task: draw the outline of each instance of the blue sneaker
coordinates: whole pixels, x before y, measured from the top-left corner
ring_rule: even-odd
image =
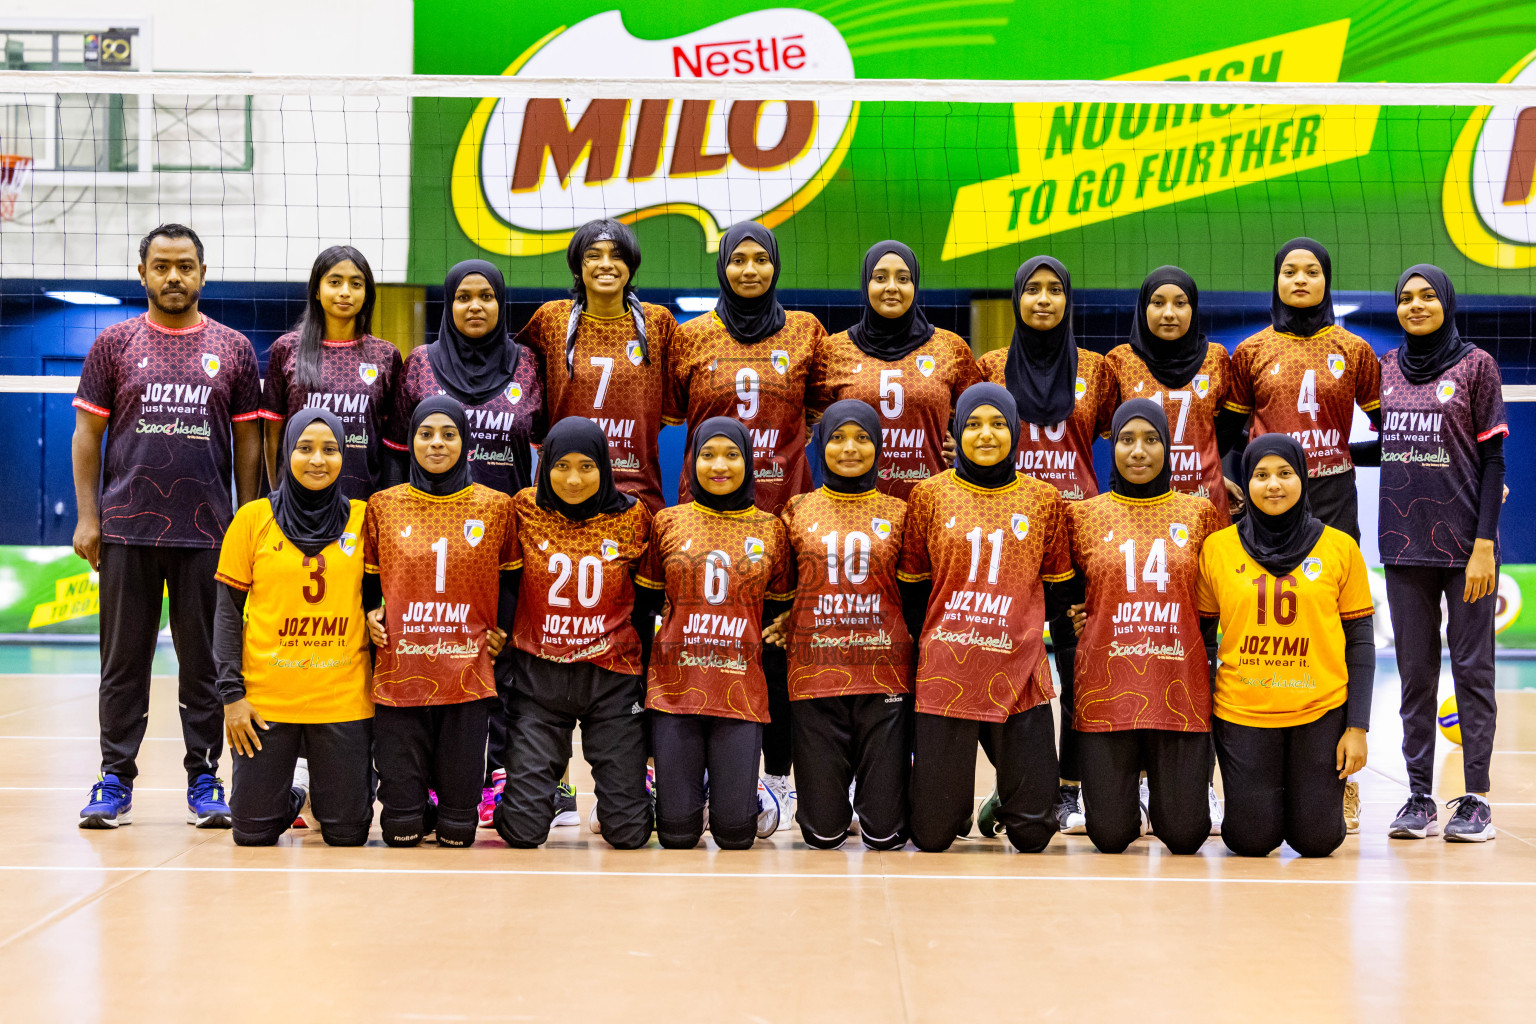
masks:
[[[212,775],[202,774],[188,788],[187,795],[188,809],[187,822],[199,828],[232,828],[232,816],[226,800],[222,781]]]
[[[116,775],[108,774],[99,777],[98,783],[92,788],[89,802],[80,813],[79,827],[90,829],[110,829],[131,823],[132,787],[122,783]]]

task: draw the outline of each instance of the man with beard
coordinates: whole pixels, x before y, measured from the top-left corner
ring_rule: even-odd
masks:
[[[137,754],[147,727],[151,673],[163,591],[169,590],[171,628],[179,665],[179,701],[186,751],[188,823],[204,828],[230,828],[231,819],[217,767],[222,748],[223,716],[211,651],[216,572],[221,542],[233,514],[229,484],[233,474],[238,504],[256,498],[261,455],[258,370],[255,352],[247,337],[200,314],[197,303],[206,272],[203,246],[195,231],[176,223],[154,228],[140,243],[138,270],[149,300],[148,312],[103,330],[87,355],[75,401],[77,419],[72,456],[78,515],[73,549],[100,573],[101,667],[99,709],[102,756],[101,776],[79,818],[82,828],[113,828],[130,822]]]

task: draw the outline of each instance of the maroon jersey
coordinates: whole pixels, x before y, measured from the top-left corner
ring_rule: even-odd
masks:
[[[624,512],[600,515],[580,523],[537,505],[535,488],[526,488],[512,499],[517,520],[515,566],[523,569],[511,642],[520,650],[557,663],[587,662],[616,673],[634,675],[641,671],[640,640],[631,621],[635,602],[633,576],[649,541],[652,517],[645,503],[637,501]]]
[[[901,614],[901,598],[896,575],[907,505],[902,499],[876,491],[851,496],[824,488],[792,499],[782,515],[798,567],[796,597],[787,626],[790,700],[912,691],[912,643]]]
[[[398,349],[391,343],[370,335],[356,341],[322,342],[320,389],[308,392],[299,384],[297,368],[298,332],[289,332],[272,344],[261,404],[261,417],[280,424],[304,407],[326,408],[339,418],[346,432],[341,480],[342,490],[350,499],[366,500],[381,484],[385,445],[404,451],[403,427],[395,421],[396,389],[404,362]]]
[[[548,420],[552,425],[571,415],[590,417],[607,435],[614,480],[619,488],[642,499],[654,513],[664,506],[657,438],[663,425],[683,423],[681,411],[666,407],[672,394],[667,381],[667,366],[677,325],[671,313],[660,305],[640,303],[646,324],[648,359],[643,359],[631,314],[603,319],[584,312],[579,322],[575,345],[574,373],[567,370],[566,345],[571,299],[543,303],[517,338],[538,355],[543,364]]]
[[[377,493],[369,500],[363,523],[365,572],[379,574],[383,591],[389,644],[377,652],[371,692],[374,703],[402,707],[455,704],[493,696],[496,692],[492,660],[485,639],[497,622],[501,570],[514,568],[517,539],[511,497],[475,483],[451,496],[435,497],[404,484]]]
[[[944,471],[943,442],[953,414],[954,403],[966,388],[982,379],[967,343],[954,333],[939,328],[922,347],[892,363],[867,355],[842,332],[828,337],[819,349],[812,368],[812,404],[819,411],[836,400],[861,399],[877,411],[882,426],[882,463],[877,486],[881,492],[905,499],[916,484]]]
[[[108,420],[99,508],[101,539],[118,543],[169,547],[218,548],[233,514],[230,486],[233,452],[231,423],[253,421],[259,416],[260,385],[255,352],[247,337],[204,316],[198,325],[182,329],[161,328],[144,315],[110,326],[97,337],[85,360],[73,405]]]
[[[1048,427],[1021,421],[1016,469],[1052,485],[1068,501],[1084,500],[1099,494],[1093,462],[1092,448],[1094,440],[1110,431],[1114,411],[1119,403],[1118,383],[1102,355],[1079,348],[1074,407],[1066,420]],[[1007,352],[1006,348],[986,353],[980,360],[980,369],[984,380],[1004,386]]]
[[[951,470],[914,488],[909,502],[898,577],[908,581],[931,579],[933,589],[924,624],[916,679],[917,711],[948,717],[997,722],[1050,700],[1055,693],[1042,639],[1045,610],[1043,582],[1061,582],[1073,576],[1067,539],[1065,504],[1052,486],[1023,475],[1006,487],[985,490],[964,482]]]
[[[761,622],[764,600],[789,600],[794,594],[794,563],[781,520],[757,507],[730,513],[716,512],[694,502],[665,509],[655,519],[653,534],[636,583],[665,591],[666,603],[662,625],[654,643],[649,670],[646,707],[670,713],[707,715],[759,722],[769,721],[766,683],[761,664]]]
[[[748,427],[754,446],[755,499],[758,507],[777,514],[791,496],[809,491],[812,478],[805,457],[807,395],[814,358],[827,333],[813,314],[788,310],[785,327],[772,336],[750,346],[733,339],[713,312],[678,326],[670,369],[672,396],[668,407],[683,410],[691,431],[683,450],[692,451],[692,428],[715,416],[732,417]],[[694,466],[683,465],[679,494],[688,495]]]
[[[1164,407],[1174,437],[1167,451],[1172,465],[1172,486],[1176,490],[1208,499],[1214,505],[1221,526],[1230,522],[1229,505],[1215,431],[1215,419],[1230,390],[1230,355],[1220,344],[1208,343],[1207,355],[1199,371],[1184,387],[1166,390],[1128,343],[1116,347],[1107,355],[1107,362],[1118,383],[1119,402],[1139,398],[1150,398]]]
[[[1193,732],[1208,732],[1211,707],[1209,665],[1201,633],[1197,598],[1200,573],[1200,553],[1206,537],[1217,530],[1214,508],[1204,499],[1171,491],[1154,499],[1135,499],[1111,492],[1068,507],[1073,565],[1085,577],[1087,623],[1079,640],[1074,702],[1074,727],[1086,732],[1156,729]]]
[[[1385,565],[1415,565],[1453,568],[1465,566],[1476,538],[1481,480],[1480,442],[1508,432],[1499,367],[1491,354],[1477,348],[1435,380],[1418,386],[1408,382],[1399,368],[1396,349],[1381,357],[1382,381],[1381,473],[1378,523],[1380,556]]]
[[[1267,328],[1240,343],[1231,358],[1231,388],[1224,407],[1242,414],[1252,413],[1251,439],[1270,433],[1288,433],[1301,444],[1307,456],[1309,477],[1318,478],[1348,472],[1353,467],[1348,448],[1355,404],[1368,413],[1380,407],[1380,364],[1368,342],[1335,324],[1306,339]]]
[[[525,347],[511,382],[487,403],[465,407],[468,429],[466,452],[473,480],[509,496],[532,484],[531,442],[542,435],[546,421],[544,391],[537,360]],[[415,349],[405,361],[401,382],[397,389],[396,418],[408,431],[412,414],[421,400],[445,393],[436,380],[425,346]]]

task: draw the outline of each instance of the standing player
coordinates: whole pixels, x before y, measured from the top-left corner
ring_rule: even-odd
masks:
[[[1163,265],[1148,275],[1141,286],[1129,341],[1111,350],[1106,360],[1118,384],[1119,399],[1150,398],[1169,409],[1173,489],[1210,499],[1223,526],[1230,521],[1229,496],[1240,498],[1241,488],[1227,486],[1220,459],[1239,435],[1245,416],[1222,408],[1230,387],[1230,358],[1225,348],[1207,340],[1201,329],[1198,312],[1198,291],[1193,280],[1177,267]]]
[[[1058,830],[1054,807],[1059,775],[1049,700],[1054,696],[1040,624],[1065,610],[1075,596],[1061,585],[1072,579],[1064,504],[1054,487],[1016,472],[1014,459],[1020,424],[1013,400],[1002,386],[983,382],[966,390],[956,407],[955,432],[960,435],[955,468],[914,488],[908,506],[898,578],[931,583],[917,669],[910,826],[913,843],[929,853],[946,850],[972,812],[977,742],[988,731],[997,758],[998,820],[1018,850],[1041,852]]]
[[[371,766],[373,705],[367,694],[371,660],[363,608],[363,554],[360,549],[365,503],[347,499],[342,489],[346,431],[338,417],[323,409],[307,408],[289,418],[282,452],[284,477],[269,497],[248,503],[235,514],[220,554],[213,651],[234,767],[231,801],[234,839],[238,845],[272,845],[294,820],[310,795],[324,841],[334,847],[366,844],[372,816]],[[302,746],[307,762],[300,787],[292,784]]]
[[[908,780],[911,760],[912,639],[901,614],[902,596],[896,574],[906,512],[904,500],[876,489],[882,473],[881,420],[865,401],[841,400],[828,407],[813,437],[810,458],[823,460],[821,490],[793,498],[782,517],[799,567],[795,606],[775,632],[789,651],[789,685],[797,766],[798,820],[807,845],[834,850],[846,840],[855,808],[864,845],[875,850],[896,849],[905,843]],[[852,807],[849,799],[851,782],[858,783]]]
[[[914,485],[945,470],[944,441],[956,398],[980,377],[968,344],[955,333],[932,327],[918,302],[919,265],[914,253],[900,241],[886,240],[870,248],[864,256],[862,274],[864,306],[859,324],[827,338],[819,350],[812,371],[813,403],[819,408],[838,400],[861,400],[879,412],[882,433],[880,491],[905,500]]]
[[[1216,527],[1214,511],[1208,500],[1172,491],[1167,453],[1168,422],[1160,404],[1137,398],[1116,409],[1111,430],[1114,452],[1110,493],[1068,505],[1073,565],[1086,581],[1086,623],[1079,645],[1083,657],[1075,707],[1090,838],[1101,852],[1120,853],[1139,835],[1139,774],[1145,766],[1150,784],[1149,815],[1153,832],[1176,854],[1196,853],[1212,829],[1207,785],[1210,771],[1210,683],[1207,645],[1216,643],[1214,619],[1204,634],[1197,608],[1200,550]]]
[[[1345,840],[1346,828],[1342,812],[1344,780],[1365,766],[1375,660],[1371,600],[1365,563],[1358,547],[1344,532],[1325,526],[1309,512],[1307,463],[1301,445],[1287,434],[1268,434],[1249,445],[1242,458],[1242,478],[1247,484],[1247,512],[1239,524],[1208,537],[1200,556],[1199,614],[1203,617],[1219,616],[1221,636],[1214,695],[1213,735],[1227,799],[1221,839],[1232,852],[1245,856],[1266,856],[1284,842],[1303,857],[1327,857]]]
[[[684,411],[689,427],[689,452],[695,451],[698,426],[711,417],[730,417],[744,424],[753,447],[754,483],[757,507],[777,515],[792,496],[811,490],[811,478],[805,455],[808,391],[817,352],[826,339],[825,329],[811,313],[785,310],[775,295],[781,264],[776,236],[757,222],[742,222],[727,230],[720,242],[716,269],[720,292],[715,311],[678,327],[671,372],[674,391],[670,407]],[[764,781],[784,811],[781,826],[788,829],[794,800],[790,786],[792,751],[784,652],[772,647],[763,654],[772,714],[763,736]],[[680,496],[693,490],[694,466],[685,464],[679,489]]]
[[[452,399],[441,395],[419,403],[410,423],[411,482],[377,493],[369,502],[364,523],[365,570],[379,576],[385,606],[369,613],[370,634],[379,649],[372,684],[380,824],[388,846],[415,846],[434,826],[428,807],[428,789],[437,793],[435,830],[441,846],[473,845],[491,704],[497,701],[492,662],[502,648],[515,611],[515,526],[511,497],[470,481],[466,412]]]
[[[1478,842],[1496,837],[1487,796],[1496,714],[1494,687],[1494,622],[1498,572],[1497,533],[1505,467],[1502,442],[1508,434],[1499,368],[1493,356],[1460,338],[1455,326],[1456,295],[1445,273],[1432,265],[1415,265],[1398,281],[1397,314],[1405,332],[1402,346],[1382,357],[1382,434],[1378,446],[1381,469],[1379,537],[1402,690],[1403,750],[1409,773],[1410,796],[1389,829],[1393,838],[1424,838],[1437,832],[1437,807],[1432,793],[1436,710],[1441,659],[1441,600],[1447,603],[1451,666],[1461,724],[1466,794],[1447,804],[1455,810],[1443,831],[1446,840]]]
[[[233,475],[237,505],[255,499],[260,473],[259,380],[255,353],[248,339],[198,312],[198,298],[206,276],[203,245],[194,231],[178,223],[156,227],[141,240],[139,272],[150,304],[147,313],[103,330],[87,355],[74,405],[77,411],[72,456],[78,516],[73,550],[100,574],[101,674],[99,697],[102,774],[79,818],[81,828],[110,828],[129,823],[137,754],[147,727],[151,673],[163,591],[169,590],[171,628],[179,665],[179,700],[186,753],[188,822],[204,828],[228,828],[232,822],[216,767],[222,750],[223,720],[211,650],[219,546],[232,516],[229,482]]]
[[[1093,441],[1107,431],[1119,397],[1117,383],[1103,356],[1076,346],[1072,325],[1072,288],[1067,268],[1049,256],[1036,256],[1021,265],[1015,275],[1012,298],[1015,329],[1009,348],[988,353],[979,361],[983,378],[1006,387],[1019,408],[1021,424],[1017,469],[1055,487],[1067,502],[1089,499],[1099,493],[1092,452]],[[1051,636],[1062,693],[1059,747],[1061,781],[1055,807],[1061,831],[1080,835],[1086,828],[1080,797],[1078,745],[1073,721],[1076,636],[1069,616],[1051,622]],[[994,831],[990,802],[978,819],[984,834]]]
[[[665,593],[666,607],[649,666],[646,706],[651,709],[657,796],[657,836],[665,848],[691,849],[703,835],[707,800],[709,831],[721,849],[745,849],[777,829],[780,806],[770,801],[765,811],[758,795],[757,769],[769,704],[761,657],[763,624],[787,608],[794,595],[794,563],[782,521],[755,505],[752,445],[746,428],[734,419],[716,416],[696,426],[688,463],[694,475],[690,503],[661,511],[636,583]]]
[[[347,497],[364,501],[385,482],[385,460],[395,458],[389,451],[404,452],[403,438],[392,420],[402,368],[401,354],[393,344],[370,334],[377,289],[367,259],[351,246],[333,246],[320,253],[312,266],[305,312],[297,328],[277,339],[270,352],[260,416],[267,421],[265,440],[267,475],[275,489],[286,471],[280,461],[285,421],[303,408],[323,408],[335,413],[345,427],[342,491]]]
[[[631,228],[617,221],[605,218],[584,224],[573,236],[566,253],[573,279],[572,299],[544,303],[519,335],[518,341],[539,355],[543,365],[549,423],[557,423],[571,415],[593,419],[608,436],[614,482],[619,488],[640,498],[654,514],[664,506],[657,438],[663,425],[681,423],[681,414],[663,408],[672,391],[667,387],[667,368],[676,321],[665,307],[640,301],[632,281],[642,262],[639,244]]]
[[[643,847],[651,835],[653,814],[646,788],[646,746],[643,715],[643,648],[637,627],[633,576],[649,542],[652,516],[644,503],[618,489],[609,462],[610,440],[592,420],[575,415],[554,425],[543,444],[537,484],[514,497],[521,580],[513,637],[508,784],[494,814],[498,832],[511,847],[534,848],[547,840],[558,783],[570,762],[572,730],[580,722],[584,755],[591,766],[598,801],[602,806],[601,836],[616,849]]]

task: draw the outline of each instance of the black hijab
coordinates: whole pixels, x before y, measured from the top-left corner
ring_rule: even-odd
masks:
[[[714,417],[704,421],[697,430],[689,453],[690,463],[689,470],[690,492],[692,500],[710,509],[720,512],[742,511],[753,506],[755,498],[755,477],[753,449],[748,431],[739,421],[726,417]],[[700,451],[707,442],[716,437],[725,437],[737,446],[742,453],[745,464],[744,481],[736,491],[726,495],[716,495],[708,491],[698,479],[697,464]]]
[[[412,487],[430,495],[442,497],[454,494],[470,486],[471,480],[468,456],[469,439],[467,429],[467,420],[463,407],[451,397],[445,395],[431,397],[418,404],[412,415],[407,441],[410,447],[409,482]],[[414,442],[417,431],[425,420],[435,413],[445,414],[452,420],[459,432],[463,446],[457,462],[444,473],[432,473],[425,469],[416,458]]]
[[[812,458],[821,462],[821,479],[824,486],[837,493],[856,494],[868,492],[875,488],[879,472],[883,438],[879,419],[874,409],[862,400],[847,399],[832,403],[825,411],[816,428],[812,443]],[[875,459],[868,472],[858,477],[847,477],[838,474],[826,459],[825,450],[827,441],[836,430],[848,423],[858,424],[871,438],[875,446]]]
[[[1110,490],[1127,498],[1144,499],[1159,497],[1171,490],[1171,470],[1170,433],[1166,414],[1162,405],[1149,399],[1134,399],[1120,405],[1113,414],[1110,441],[1112,446],[1117,445],[1121,430],[1133,419],[1143,419],[1156,430],[1164,445],[1163,469],[1150,481],[1139,485],[1126,480],[1119,475],[1117,460],[1112,456],[1110,463]]]
[[[755,221],[747,221],[731,226],[722,237],[717,255],[717,277],[720,289],[715,312],[730,335],[743,344],[755,344],[779,332],[786,324],[786,312],[775,296],[781,269],[778,243],[772,231]],[[736,294],[730,285],[726,269],[734,249],[747,239],[755,241],[765,250],[774,269],[774,277],[763,294],[754,298],[744,298]]]
[[[607,438],[602,429],[589,418],[569,415],[550,429],[543,444],[536,488],[536,503],[539,507],[558,512],[572,521],[584,522],[598,515],[623,512],[633,505],[635,499],[621,491],[614,484]],[[573,453],[587,456],[597,465],[599,473],[599,487],[593,495],[580,503],[572,504],[559,497],[550,481],[550,470],[562,457]]]
[[[1264,435],[1251,443],[1244,452],[1241,465],[1242,481],[1247,511],[1236,527],[1244,550],[1274,576],[1281,577],[1294,572],[1321,537],[1325,525],[1312,514],[1307,495],[1309,484],[1306,457],[1301,445],[1288,434],[1273,433]],[[1302,482],[1301,495],[1292,507],[1279,515],[1268,515],[1247,495],[1254,470],[1260,461],[1267,455],[1278,455],[1290,464]]]
[[[866,355],[888,362],[899,360],[927,343],[934,333],[934,329],[927,319],[918,301],[919,264],[912,250],[899,241],[885,240],[871,247],[865,254],[862,267],[861,290],[863,305],[861,320],[848,330],[849,339]],[[869,300],[869,286],[877,263],[887,254],[895,254],[907,265],[913,286],[913,300],[907,311],[898,317],[888,318],[880,314]]]
[[[1444,309],[1444,323],[1430,335],[1416,336],[1404,332],[1404,342],[1397,350],[1399,369],[1411,384],[1420,385],[1432,382],[1474,350],[1474,346],[1460,338],[1455,325],[1456,299],[1454,289],[1445,273],[1435,265],[1419,264],[1407,269],[1399,278],[1394,299],[1400,294],[1410,278],[1417,276],[1423,277],[1435,291]]]
[[[567,249],[567,264],[573,276],[572,305],[568,318],[565,351],[568,375],[574,376],[576,338],[581,318],[586,309],[587,299],[582,273],[585,250],[600,241],[611,241],[617,259],[625,264],[630,276],[624,290],[624,303],[633,323],[642,363],[649,364],[647,333],[643,308],[633,282],[641,264],[641,254],[637,238],[629,227],[614,219],[600,219],[585,223],[574,233]]]
[[[1021,420],[1043,426],[1052,426],[1066,419],[1074,409],[1078,354],[1072,327],[1071,286],[1069,273],[1061,263],[1048,256],[1035,256],[1018,268],[1013,284],[1012,307],[1015,327],[1008,351],[1004,376],[1006,388],[1017,404]],[[1028,281],[1042,267],[1050,269],[1061,279],[1067,303],[1062,319],[1055,327],[1042,331],[1027,326],[1020,312],[1020,301]]]
[[[508,314],[503,276],[497,267],[485,260],[468,260],[455,265],[448,273],[444,286],[444,308],[440,328],[435,342],[427,347],[427,354],[435,377],[445,392],[464,406],[477,406],[489,401],[502,391],[512,379],[517,368],[521,348],[510,339],[506,323]],[[498,305],[497,322],[489,333],[478,339],[471,339],[462,334],[453,322],[454,295],[464,279],[475,274],[484,276],[495,293]]]
[[[276,523],[285,538],[307,556],[313,557],[342,535],[350,518],[350,503],[340,489],[340,475],[323,489],[312,490],[304,486],[293,474],[291,466],[292,455],[305,429],[314,422],[322,422],[329,428],[343,454],[346,448],[344,428],[338,418],[327,410],[306,407],[291,416],[285,428],[282,452],[284,471],[282,483],[268,496]]]
[[[1331,293],[1331,258],[1326,248],[1313,239],[1304,236],[1295,238],[1284,244],[1275,255],[1271,305],[1272,323],[1275,330],[1300,337],[1310,337],[1335,323]],[[1280,295],[1278,276],[1288,254],[1296,250],[1303,250],[1312,254],[1321,266],[1324,279],[1324,291],[1321,301],[1314,306],[1305,308],[1292,307],[1283,302]]]
[[[1208,350],[1208,342],[1201,329],[1198,308],[1198,291],[1193,279],[1178,267],[1162,266],[1151,272],[1144,281],[1140,289],[1129,342],[1136,354],[1145,362],[1154,378],[1166,388],[1180,388],[1188,384],[1198,372],[1204,361]],[[1167,342],[1151,332],[1147,325],[1147,307],[1154,292],[1164,284],[1174,284],[1183,290],[1191,307],[1191,326],[1181,338]]]
[[[983,382],[971,386],[964,391],[957,402],[952,432],[956,439],[955,470],[959,478],[977,487],[993,489],[1012,483],[1016,475],[1015,461],[1019,440],[1020,420],[1015,402],[1006,389],[999,385]],[[964,452],[961,440],[966,422],[975,408],[990,405],[998,409],[1007,421],[1011,436],[1011,442],[1006,457],[992,466],[980,466],[969,459]]]

